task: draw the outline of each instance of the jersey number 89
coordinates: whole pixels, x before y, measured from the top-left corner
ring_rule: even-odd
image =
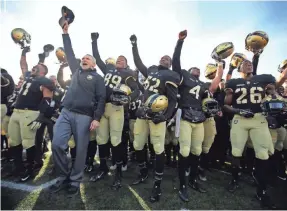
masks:
[[[104,79],[105,83],[105,86],[109,86],[112,89],[120,84],[121,80],[122,80],[121,76],[115,75],[111,75],[113,74],[110,73],[106,74]]]

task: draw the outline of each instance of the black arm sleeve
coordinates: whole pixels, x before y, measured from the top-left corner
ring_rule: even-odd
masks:
[[[143,63],[139,55],[138,49],[137,45],[134,45],[132,48],[133,57],[136,68],[138,69],[145,78],[147,78],[148,73],[148,69],[147,68]]]
[[[97,41],[93,41],[92,44],[92,49],[94,58],[95,57],[97,65],[105,76],[106,73],[106,69],[107,69],[106,65],[102,60],[99,53],[98,48],[98,46]]]
[[[97,80],[96,87],[96,91],[95,95],[97,104],[95,105],[94,116],[94,120],[99,121],[104,113],[105,108],[106,90],[104,80],[101,76],[97,76],[100,78]]]
[[[257,70],[259,59],[259,55],[254,55],[252,60],[253,68],[253,75],[257,75]]]
[[[172,67],[173,71],[177,72],[181,77],[182,79],[181,66],[180,59],[181,53],[183,42],[183,40],[178,40],[175,48],[172,60]]]
[[[57,74],[57,80],[61,87],[64,89],[66,88],[66,86],[65,82],[63,78],[63,69],[60,68]]]
[[[11,95],[12,95],[15,87],[15,84],[13,79],[12,76],[7,73],[2,73],[1,76],[1,96],[2,94],[1,99],[2,97],[6,98]]]
[[[132,102],[139,96],[140,92],[137,81],[136,80],[134,77],[128,77],[126,80],[126,85],[130,87],[132,91],[132,94],[131,92],[130,96]]]
[[[76,58],[72,47],[71,40],[69,36],[69,34],[64,34],[62,35],[63,39],[64,49],[66,54],[67,60],[73,75],[80,67],[80,64],[78,62]]]
[[[168,101],[168,107],[165,113],[165,116],[167,120],[168,120],[173,117],[172,116],[176,107],[177,103],[177,100],[178,88],[170,84],[166,84],[166,88],[167,92],[166,90]]]

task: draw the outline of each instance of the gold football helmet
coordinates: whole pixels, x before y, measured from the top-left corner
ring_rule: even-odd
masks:
[[[154,113],[161,112],[165,111],[167,109],[168,105],[168,100],[166,96],[157,94],[153,94],[147,99],[144,105],[144,107],[145,107],[150,110],[150,111]]]
[[[286,67],[287,69],[287,59],[285,59],[285,60],[280,63],[282,64],[279,64],[278,69],[278,70],[281,74]]]
[[[21,47],[22,50],[23,48],[28,46],[31,42],[31,35],[24,30],[25,29],[20,28],[16,28],[12,30],[11,35],[12,38],[15,43],[20,45]]]
[[[219,111],[219,107],[218,103],[215,99],[211,98],[208,97],[208,98],[203,99],[202,104],[202,108],[203,112],[211,116],[215,116]]]
[[[58,48],[57,49],[55,53],[56,53],[56,56],[60,63],[66,63],[67,62],[66,55],[64,49],[65,48],[60,47]]]
[[[206,78],[211,80],[214,79],[217,71],[217,67],[216,64],[208,63],[210,64],[207,64],[205,71],[205,76]]]
[[[219,60],[225,59],[231,55],[234,51],[234,46],[232,42],[226,42],[219,44],[217,47],[216,46],[212,52],[211,57],[216,60],[218,61]]]
[[[235,68],[239,68],[240,65],[243,61],[244,60],[247,58],[244,54],[240,53],[234,53],[232,57],[231,58],[230,65]]]
[[[130,95],[132,91],[131,91],[130,87],[124,84],[120,84],[113,89],[113,94],[119,94],[128,96]]]
[[[268,37],[267,33],[266,33],[262,31],[255,31],[255,32],[248,34],[245,40],[245,46],[246,50],[253,52],[253,53],[262,52],[264,48],[265,48],[269,41],[269,37]]]
[[[109,59],[108,57],[105,61],[106,64],[111,64],[116,65],[116,62],[114,58],[109,57]]]

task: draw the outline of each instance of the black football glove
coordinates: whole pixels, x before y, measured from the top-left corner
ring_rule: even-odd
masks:
[[[125,105],[129,103],[130,101],[130,97],[125,95],[116,95],[112,94],[111,96],[111,100],[112,104],[119,105]]]
[[[221,60],[219,59],[216,64],[217,67],[218,65],[218,63],[221,62],[223,63],[223,69],[225,69],[226,63],[224,60]]]
[[[137,39],[136,35],[132,34],[134,35],[131,35],[130,39],[131,43],[133,46],[137,45]]]
[[[162,114],[157,114],[152,118],[152,122],[155,124],[158,124],[162,122],[166,121],[166,117]]]
[[[235,113],[241,116],[246,118],[250,118],[254,117],[254,113],[248,110],[240,109],[236,109]]]
[[[22,56],[25,56],[26,54],[26,53],[30,52],[30,46],[27,46],[23,48],[22,52]]]
[[[147,115],[146,111],[143,107],[139,107],[136,112],[136,114],[135,112],[136,117],[141,118],[146,118]]]
[[[99,37],[99,33],[97,32],[95,33],[91,33],[91,37],[92,41],[96,41]]]
[[[40,113],[38,117],[34,121],[30,122],[27,126],[32,126],[30,127],[31,129],[32,130],[38,130],[44,122],[46,124],[51,124],[52,122],[52,120],[44,116],[44,114]]]

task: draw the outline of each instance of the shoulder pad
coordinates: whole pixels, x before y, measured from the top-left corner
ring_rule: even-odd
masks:
[[[39,84],[45,87],[51,91],[54,91],[56,87],[55,86],[51,80],[45,77],[40,77],[36,79],[41,83]]]
[[[225,88],[228,89],[229,88],[230,89],[234,89],[238,83],[244,83],[244,79],[238,78],[234,79],[231,79],[226,82]]]
[[[263,74],[254,76],[256,78],[254,79],[258,81],[258,82],[270,84],[271,83],[276,83],[276,81],[275,77],[270,74]]]
[[[167,79],[166,77],[166,81],[169,81],[175,83],[177,85],[181,84],[180,83],[180,76],[179,74],[175,72],[170,70],[166,70],[167,74],[166,75]]]

